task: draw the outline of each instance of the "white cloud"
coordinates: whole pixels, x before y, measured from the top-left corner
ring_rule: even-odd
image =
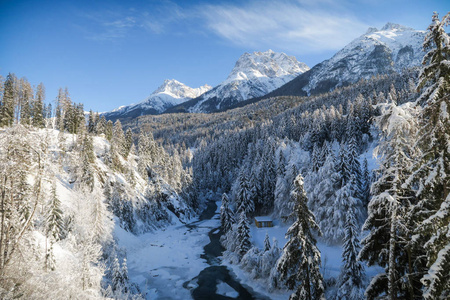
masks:
[[[150,3],[149,6],[142,6],[137,9],[133,7],[123,8],[125,7],[115,6],[102,11],[92,12],[80,12],[82,19],[89,22],[86,24],[78,24],[77,27],[81,28],[87,38],[99,41],[113,41],[123,39],[134,29],[143,29],[148,33],[157,34],[161,34],[166,32],[169,25],[174,22],[181,20],[186,17],[184,13],[178,5],[169,1],[164,2]]]
[[[359,35],[363,34],[369,26],[358,20],[356,16],[347,11],[343,5],[339,6],[328,0],[316,1],[302,0],[300,1],[258,1],[248,2],[242,5],[206,5],[197,8],[199,14],[205,21],[208,28],[217,35],[233,43],[241,46],[259,48],[276,47],[300,54],[310,53],[321,51],[337,50],[344,46]]]

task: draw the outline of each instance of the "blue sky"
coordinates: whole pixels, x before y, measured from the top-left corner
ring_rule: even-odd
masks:
[[[62,0],[56,1],[0,1],[0,74],[5,77],[10,71],[20,77],[25,77],[34,85],[44,82],[48,102],[55,100],[59,87],[68,87],[73,101],[84,103],[86,110],[105,111],[124,105],[141,101],[151,94],[165,79],[175,79],[192,87],[197,87],[206,83],[214,86],[224,80],[241,54],[245,52],[273,50],[293,55],[311,67],[329,57],[352,40],[365,32],[369,26],[380,28],[388,21],[423,30],[430,24],[432,12],[437,11],[442,17],[450,8],[447,0],[350,0],[336,1],[328,0],[268,1],[264,0],[220,1],[66,1]]]

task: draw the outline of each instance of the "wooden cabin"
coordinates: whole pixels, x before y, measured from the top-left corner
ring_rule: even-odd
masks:
[[[273,221],[270,217],[264,216],[259,216],[254,218],[255,222],[255,224],[258,228],[269,227],[273,227]]]

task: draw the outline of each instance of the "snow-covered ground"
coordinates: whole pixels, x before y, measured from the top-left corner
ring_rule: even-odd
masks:
[[[322,264],[321,271],[324,279],[332,278],[336,278],[340,275],[342,260],[342,247],[339,245],[329,245],[319,240],[317,245],[321,253],[321,260]],[[274,220],[274,226],[269,228],[259,228],[254,225],[256,224],[251,224],[250,231],[252,243],[260,249],[264,249],[264,241],[266,233],[269,235],[271,243],[275,237],[278,242],[278,246],[282,249],[287,241],[285,234],[289,226],[282,224],[277,220]],[[268,296],[272,299],[279,300],[288,299],[292,291],[279,291],[269,292],[267,288],[267,283],[263,280],[254,280],[249,278],[249,274],[241,269],[239,265],[233,265],[226,261],[222,263],[232,270],[243,285],[247,285],[260,294]],[[366,267],[366,275],[369,280],[377,274],[383,271],[380,267]]]
[[[118,240],[118,245],[122,248],[126,249],[128,269],[130,281],[137,284],[147,299],[191,299],[190,289],[195,288],[194,282],[189,282],[205,268],[209,266],[204,259],[200,257],[203,252],[203,248],[210,240],[207,233],[212,229],[220,225],[218,218],[204,221],[195,221],[187,225],[180,223],[166,227],[165,229],[137,236],[131,234],[116,226],[115,235]]]

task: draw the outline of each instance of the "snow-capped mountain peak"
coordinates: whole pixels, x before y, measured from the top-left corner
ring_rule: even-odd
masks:
[[[402,31],[407,30],[412,31],[410,30],[414,31],[414,29],[409,27],[394,23],[388,22],[381,28],[381,31],[387,31],[398,30]]]
[[[319,92],[324,92],[339,86],[355,82],[363,78],[368,79],[373,76],[379,74],[386,74],[394,72],[400,72],[404,69],[420,65],[422,59],[424,54],[422,48],[425,32],[417,30],[397,24],[392,23],[388,23],[379,30],[373,27],[369,28],[367,32],[354,40],[334,55],[331,59],[327,60],[316,66],[309,73],[309,83],[302,89],[308,94],[313,94]]]
[[[245,53],[239,58],[227,79],[227,81],[242,80],[248,80],[252,78],[265,77],[269,77],[269,78],[285,76],[302,73],[310,69],[306,64],[297,61],[295,57],[287,55],[283,53],[276,53],[269,49],[268,51],[264,52]]]
[[[183,98],[183,99],[190,98],[194,98],[199,96],[205,92],[211,89],[212,87],[206,84],[198,88],[192,88],[174,79],[166,79],[161,86],[160,86],[152,93],[150,97],[159,94],[166,94],[178,99]],[[143,101],[144,102],[148,100],[148,98]]]
[[[227,79],[210,91],[202,95],[194,105],[188,109],[192,112],[209,112],[222,109],[251,98],[260,97],[270,92],[296,77],[300,74],[309,70],[309,67],[292,56],[269,50],[264,52],[244,53],[237,61]]]
[[[171,107],[197,97],[210,90],[212,87],[206,84],[198,88],[192,88],[174,79],[166,79],[161,86],[160,86],[146,99],[136,104],[122,106],[110,112],[104,113],[106,118],[111,119],[135,117],[146,114],[159,114]]]

